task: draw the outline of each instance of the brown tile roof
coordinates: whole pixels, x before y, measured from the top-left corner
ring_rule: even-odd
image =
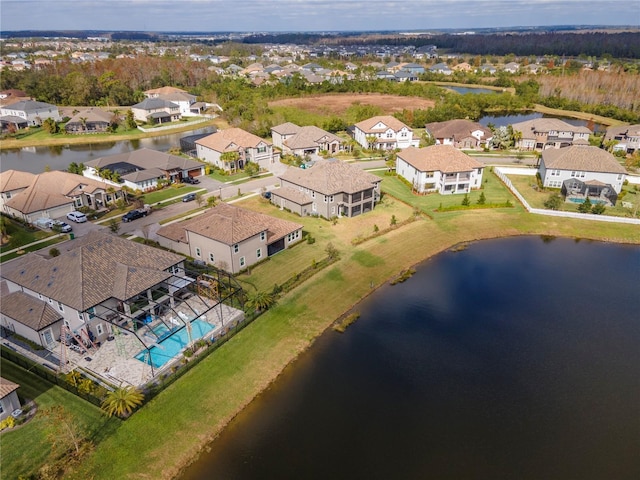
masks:
[[[19,388],[19,385],[4,378],[0,377],[0,399],[4,398],[5,397],[11,393]]]
[[[341,193],[353,193],[372,188],[377,183],[381,181],[381,178],[350,164],[334,159],[328,160],[321,160],[315,163],[311,168],[303,169],[295,167],[289,167],[281,177],[282,179],[299,186],[310,189],[325,195],[331,195]]]
[[[306,126],[300,128],[298,132],[284,142],[286,146],[293,150],[318,147],[320,142],[332,142],[336,141],[342,144],[342,139],[333,134],[315,126]]]
[[[456,119],[442,122],[435,122],[426,124],[426,129],[431,133],[434,138],[455,138],[459,140],[471,136],[471,133],[477,130],[483,131],[484,138],[489,138],[493,135],[490,129],[487,128],[476,122],[464,119]]]
[[[294,202],[299,205],[304,205],[312,203],[313,199],[309,196],[297,189],[290,187],[283,187],[272,190],[272,194]]]
[[[513,130],[522,132],[524,138],[535,138],[535,133],[547,133],[550,131],[558,131],[578,133],[591,133],[593,132],[586,127],[582,126],[576,126],[555,118],[539,118],[513,124],[512,126]]]
[[[285,123],[272,127],[271,130],[282,135],[294,134],[300,131],[301,127],[291,122],[285,122]]]
[[[6,202],[6,205],[25,214],[31,213],[71,203],[74,201],[71,197],[78,195],[83,192],[91,194],[99,190],[107,191],[112,185],[76,174],[60,171],[51,171],[36,175],[29,186]],[[112,187],[119,191],[120,187]]]
[[[13,170],[8,170],[4,172],[0,172],[0,192],[5,192],[28,187],[33,181],[36,175],[28,172]]]
[[[39,331],[63,319],[61,314],[45,302],[23,292],[17,291],[4,296],[0,305],[0,310],[3,314],[28,327],[35,331]]]
[[[92,108],[85,109],[76,114],[70,119],[68,123],[82,123],[82,119],[84,119],[88,122],[111,122],[114,116],[113,112],[109,112],[95,107],[90,107]]]
[[[612,126],[607,128],[605,136],[605,140],[609,140],[614,138],[616,136],[632,137],[636,137],[640,136],[640,124],[636,124],[634,125],[630,125]]]
[[[148,90],[143,92],[146,95],[164,95],[179,92],[187,93],[186,91],[176,87],[166,86],[162,87]]]
[[[461,151],[450,145],[434,145],[429,147],[423,148],[410,147],[398,153],[397,157],[405,161],[419,171],[425,172],[430,171],[440,171],[444,173],[464,172],[485,166]]]
[[[614,156],[607,151],[594,146],[573,146],[557,149],[547,149],[542,152],[542,161],[547,169],[568,170],[591,172],[614,173],[627,173]]]
[[[186,242],[187,236],[186,232],[192,232],[231,246],[257,235],[266,230],[268,242],[272,242],[303,227],[299,224],[224,203],[221,203],[203,214],[186,221],[164,227],[158,230],[157,234],[176,241]]]
[[[404,128],[411,130],[409,127],[399,120],[392,116],[386,115],[388,116],[376,116],[360,122],[354,125],[361,130],[366,133],[376,133],[385,131],[390,128],[397,132]],[[375,129],[372,127],[381,122],[387,127],[381,129]]]
[[[112,169],[117,167],[117,164],[128,164],[135,168],[144,170],[151,169],[160,169],[164,171],[177,170],[175,169],[186,170],[202,168],[203,164],[199,162],[179,156],[146,148],[142,148],[136,150],[119,154],[108,156],[85,162],[86,166]]]
[[[261,143],[272,144],[270,142],[239,128],[228,128],[230,129],[220,130],[210,135],[196,141],[195,143],[212,149],[218,152],[237,151],[238,147],[245,148],[255,147]]]
[[[33,291],[54,299],[79,311],[83,311],[112,297],[125,300],[171,277],[165,270],[185,260],[182,256],[127,240],[117,236],[95,231],[84,236],[58,245],[61,255],[49,259],[34,252],[3,264],[2,276],[6,279]]]

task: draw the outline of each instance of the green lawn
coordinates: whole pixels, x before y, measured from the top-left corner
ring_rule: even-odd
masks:
[[[30,252],[53,246],[61,242],[69,239],[69,234],[64,234],[61,236],[47,241],[28,247],[22,249],[25,253]],[[0,258],[0,262],[4,262],[17,257],[24,254],[24,253],[21,253],[14,252],[12,253],[3,254]]]
[[[56,234],[54,232],[37,229],[31,229],[9,217],[3,216],[3,220],[5,223],[6,232],[9,237],[9,241],[7,244],[0,246],[0,252],[4,252],[28,244],[32,242],[41,240]]]
[[[73,416],[83,434],[95,443],[112,434],[122,422],[116,418],[110,419],[103,415],[100,409],[78,397],[57,386],[52,385],[43,379],[2,358],[1,362],[2,376],[20,385],[18,392],[21,402],[27,399],[36,401],[38,412],[30,422],[12,431],[3,432],[0,436],[0,467],[2,478],[13,479],[35,473],[46,461],[52,448],[46,438],[47,422],[41,412],[55,405],[63,405]]]
[[[418,195],[411,192],[410,188],[397,177],[385,175],[383,171],[373,172],[382,178],[381,188],[383,192],[387,192],[397,198],[401,200],[416,206],[426,213],[433,216],[446,215],[451,212],[436,212],[440,205],[443,207],[456,206],[460,205],[465,195],[441,195],[437,193],[432,193],[425,195]],[[511,193],[494,174],[486,168],[483,177],[483,188],[480,190],[474,190],[468,195],[471,203],[470,209],[475,205],[481,193],[484,192],[486,200],[486,204],[503,204],[508,200],[513,204],[516,209],[521,209],[520,205]]]
[[[544,202],[554,193],[560,193],[560,189],[547,189],[538,192],[536,178],[532,176],[516,175],[509,175],[508,178],[521,195],[525,198],[531,207],[536,208],[544,209]],[[632,216],[632,209],[623,207],[622,202],[628,202],[640,207],[640,191],[635,190],[633,186],[627,185],[623,187],[624,194],[623,199],[618,201],[614,207],[606,207],[604,214],[608,215],[626,217]],[[567,202],[563,202],[560,209],[561,211],[578,212],[578,204]],[[640,212],[640,208],[635,211]]]
[[[161,190],[156,191],[143,195],[143,200],[145,204],[153,205],[171,198],[187,194],[188,193],[202,189],[201,187],[184,185],[179,187],[170,186]]]

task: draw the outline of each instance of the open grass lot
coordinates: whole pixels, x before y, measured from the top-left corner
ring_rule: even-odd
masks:
[[[4,252],[21,246],[53,236],[55,233],[51,231],[46,231],[38,229],[29,229],[22,224],[9,217],[3,216],[3,220],[5,223],[6,233],[9,237],[9,241],[0,247],[0,252]]]
[[[12,259],[22,255],[29,252],[40,250],[44,248],[51,247],[69,238],[69,234],[62,234],[61,236],[53,238],[50,240],[27,247],[25,247],[20,250],[10,253],[2,254],[0,258],[0,262],[4,262]],[[22,251],[25,253],[18,253],[18,251]]]
[[[535,189],[536,185],[536,180],[534,176],[514,175],[508,176],[514,186],[533,208],[537,208],[544,209],[544,203],[552,193],[559,193],[560,189],[547,189],[542,192]],[[619,200],[614,207],[607,207],[604,213],[606,215],[626,217],[631,217],[633,210],[622,206],[622,202],[629,202],[640,207],[640,192],[636,191],[634,187],[628,185],[623,187],[623,191],[628,192],[624,195],[623,200]],[[578,212],[578,204],[568,202],[564,202],[561,207],[561,211]],[[636,211],[640,211],[639,207]]]
[[[194,191],[201,190],[201,187],[195,186],[191,186],[183,185],[179,187],[171,186],[154,192],[148,193],[143,196],[143,200],[145,204],[153,205],[153,204],[164,201],[168,199],[189,193]]]
[[[456,206],[460,205],[465,195],[442,195],[435,193],[424,195],[419,195],[411,192],[410,188],[397,177],[386,175],[381,171],[374,171],[373,173],[383,178],[381,185],[382,190],[403,201],[416,206],[429,215],[434,216],[447,215],[453,212],[436,212],[440,205],[443,207]],[[506,210],[513,210],[524,211],[517,200],[488,167],[483,174],[483,188],[480,190],[474,190],[468,195],[471,203],[470,210],[475,205],[481,193],[484,192],[486,200],[486,204],[503,204],[508,200],[515,206]]]
[[[411,110],[418,109],[426,109],[434,106],[435,101],[418,97],[414,97],[369,93],[355,94],[349,93],[345,94],[314,95],[278,100],[269,102],[269,107],[293,107],[310,112],[315,112],[323,116],[340,115],[344,114],[348,107],[354,104],[370,105],[378,107],[386,114],[392,114],[407,109]]]
[[[46,437],[47,421],[42,414],[42,411],[55,405],[63,405],[73,416],[81,431],[89,438],[96,442],[114,433],[121,421],[117,419],[110,419],[103,415],[100,409],[59,387],[51,384],[3,358],[1,362],[2,376],[20,385],[18,393],[22,403],[26,399],[35,401],[39,412],[31,421],[11,431],[3,432],[0,436],[0,467],[2,478],[15,479],[34,472],[45,462],[51,451],[51,446]]]
[[[352,240],[359,236],[366,237],[373,234],[375,225],[382,230],[390,226],[391,216],[395,215],[398,222],[405,220],[412,216],[413,209],[409,206],[392,198],[388,197],[371,212],[352,218],[340,218],[335,226],[329,221],[320,218],[308,217],[303,217],[284,211],[258,197],[253,197],[237,205],[304,225],[304,232],[310,233],[316,241],[312,245],[304,241],[290,249],[285,250],[273,256],[267,261],[255,267],[250,269],[250,273],[246,273],[238,277],[248,291],[255,289],[260,291],[271,290],[276,283],[281,284],[302,270],[310,266],[314,260],[319,261],[327,256],[325,249],[330,242],[340,251],[350,250]]]
[[[433,221],[424,217],[356,246],[350,242],[359,229],[346,225],[340,230],[341,225],[359,221],[368,222],[367,215],[353,219],[341,219],[335,227],[326,221],[306,227],[315,232],[317,246],[322,252],[322,242],[332,241],[341,252],[340,260],[282,297],[279,303],[164,391],[127,421],[101,444],[68,478],[85,479],[106,479],[173,478],[236,414],[273,381],[275,377],[341,315],[348,311],[375,288],[403,270],[457,243],[513,235],[554,235],[628,243],[640,243],[640,229],[635,225],[612,224],[526,214],[521,208],[474,210],[435,215]],[[270,275],[268,268],[272,266],[274,275],[287,276],[284,267],[275,263],[275,259],[253,270],[252,281]],[[305,268],[317,251],[304,244],[294,248],[290,253],[305,264],[285,268]],[[263,211],[270,206],[248,200],[240,205]],[[258,281],[269,288],[275,283],[273,278]],[[381,207],[382,218],[391,217]],[[286,212],[270,210],[271,214],[282,215]],[[360,228],[366,230],[373,227],[363,223]],[[369,219],[378,218],[375,210]]]

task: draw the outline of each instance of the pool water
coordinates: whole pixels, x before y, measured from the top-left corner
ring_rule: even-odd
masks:
[[[136,355],[135,358],[156,368],[161,367],[180,353],[189,343],[189,335],[185,326],[183,327],[148,350],[143,350]],[[203,337],[214,328],[214,326],[202,320],[194,320],[191,324],[192,329],[191,334],[191,340],[193,341]]]
[[[573,203],[581,204],[584,203],[584,199],[581,198],[569,197],[568,200]],[[606,202],[602,200],[592,199],[590,197],[590,201],[592,205],[599,204],[605,204]]]

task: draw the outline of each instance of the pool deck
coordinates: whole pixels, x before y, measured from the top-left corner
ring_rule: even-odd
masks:
[[[144,346],[134,334],[121,331],[113,336],[113,340],[104,342],[96,351],[92,349],[83,354],[71,350],[67,351],[69,362],[68,367],[78,366],[116,386],[124,386],[128,385],[139,386],[146,384],[168,368],[181,358],[179,354],[159,368],[153,368],[145,362],[136,359],[135,356],[147,347],[151,347],[156,343],[156,339],[141,329],[137,333],[145,341]],[[213,329],[206,334],[204,338],[218,337],[225,333],[229,327],[235,325],[244,319],[244,312],[224,304],[220,304],[197,318],[212,325]],[[148,330],[158,327],[159,322],[143,327]],[[182,326],[185,322],[180,322]]]

